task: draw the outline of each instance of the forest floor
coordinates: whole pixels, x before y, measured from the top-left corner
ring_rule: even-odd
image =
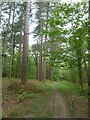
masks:
[[[74,87],[71,88],[70,84],[67,83],[69,82],[60,82],[60,84],[57,82],[50,82],[52,81],[45,82],[41,83],[43,82],[34,81],[36,82],[29,82],[28,86],[25,87],[29,89],[21,89],[21,88],[17,91],[18,82],[14,82],[14,84],[11,84],[10,81],[6,80],[3,81],[2,101],[2,109],[3,119],[4,117],[7,118],[87,118],[88,116],[88,99],[84,96],[80,96],[79,94],[75,94],[75,89]],[[68,94],[70,93],[69,89],[63,88],[63,85],[65,88],[65,84],[66,85],[70,86],[70,90],[72,89],[72,91],[71,92],[74,94]],[[34,85],[33,83],[35,83],[35,87]],[[32,88],[31,90],[31,86],[33,86]],[[29,91],[30,89],[31,91],[31,92]],[[76,90],[77,92],[77,87]],[[80,92],[79,89],[78,91]],[[73,90],[74,92],[72,92]]]
[[[49,108],[49,112],[53,113],[53,116],[51,117],[56,118],[70,118],[70,110],[69,112],[67,101],[65,96],[63,95],[61,95],[63,94],[56,89],[53,89],[53,94],[51,98],[48,103],[47,108],[47,112],[48,110],[48,106]]]

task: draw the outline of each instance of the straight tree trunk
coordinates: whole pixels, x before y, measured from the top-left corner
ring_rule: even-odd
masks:
[[[12,76],[13,72],[12,74],[13,70],[12,72],[13,63],[13,59],[14,55],[13,57],[14,53],[14,34],[13,27],[15,15],[15,1],[13,4],[13,15],[12,28],[12,33],[11,40],[12,38],[11,48],[10,61],[10,65],[9,78],[11,81]]]
[[[83,89],[83,80],[82,80],[82,63],[81,62],[82,59],[81,59],[81,54],[83,54],[81,53],[81,50],[78,50],[78,48],[76,48],[76,52],[77,52],[78,72],[79,72],[79,80],[80,80],[80,85],[81,85],[82,92],[84,93],[84,89]],[[81,54],[80,53],[81,53]]]
[[[44,48],[44,52],[43,65],[43,79],[46,80],[46,45],[47,37],[47,33],[45,36]],[[49,6],[49,2],[47,2],[47,7],[46,16],[48,21],[49,13],[49,9],[48,11]],[[48,23],[46,21],[45,29],[46,27],[46,31],[48,31]]]
[[[24,33],[23,47],[23,51],[22,62],[22,67],[21,80],[21,84],[23,84],[24,85],[27,80],[27,70],[28,56],[28,48],[29,34],[29,8],[30,4],[27,2],[25,2],[26,9],[25,12],[25,20]]]
[[[88,90],[90,96],[90,0],[89,1],[89,20],[88,33],[89,38],[88,41],[88,79],[89,91]]]
[[[2,40],[2,66],[4,69],[5,57],[6,55],[5,54],[7,46],[7,42],[8,38],[5,36],[4,40]],[[12,7],[12,3],[9,3],[9,9],[10,7],[9,12],[8,23],[7,28],[9,29],[10,24],[11,12]],[[1,20],[1,16],[0,18]],[[0,9],[1,9],[1,8],[0,7]],[[0,12],[0,14],[1,14],[1,13]]]
[[[19,77],[20,79],[21,75],[21,61],[22,55],[21,57],[22,53],[22,32],[21,30],[20,36],[19,49],[17,59],[17,63],[16,67],[17,65],[16,70],[15,77]]]
[[[84,62],[86,75],[88,81],[88,71],[87,64],[85,59],[84,57]]]
[[[2,56],[0,56],[0,111],[2,117]],[[1,27],[1,14],[2,8],[2,4],[0,2],[0,29]],[[2,46],[1,39],[1,31],[0,34],[0,52],[1,50],[1,44]]]
[[[5,55],[6,49],[6,44],[7,38],[4,38],[2,41],[2,67],[4,68]]]
[[[43,36],[41,32],[43,26],[41,20],[41,19],[40,17],[39,23],[39,27],[40,33],[39,37],[40,43],[39,56],[39,63],[38,61],[39,66],[38,77],[41,82],[43,79],[43,53],[42,55],[43,49]]]
[[[39,50],[37,48],[37,52],[36,65],[36,79],[40,80],[39,79]],[[37,47],[39,44],[38,43],[38,39],[37,42]]]
[[[41,42],[40,46],[40,50],[39,63],[39,79],[40,81],[43,80],[43,69],[42,66],[43,68],[42,61],[43,63],[42,52],[42,41],[43,39],[41,35],[40,37],[40,42]]]
[[[1,25],[1,21],[2,11],[2,3],[0,3],[0,25]],[[1,27],[1,26],[0,26],[0,27]]]
[[[13,43],[12,50],[13,48],[12,55],[12,66],[11,73],[11,77],[12,77],[16,74],[13,73],[14,69],[13,70],[14,64],[14,55],[15,45],[16,33],[14,33],[13,38]]]
[[[88,33],[89,38],[88,39],[88,96],[90,96],[90,0],[89,1],[89,12],[88,10],[89,14],[89,20]],[[88,118],[90,118],[90,99],[88,99]]]
[[[13,2],[9,3],[9,9],[10,7],[9,11],[9,15],[8,24],[8,28],[10,24],[11,15],[12,7],[13,3],[11,3]]]
[[[2,75],[2,60],[3,56],[0,56],[0,86],[1,84],[0,88],[2,85],[1,81]],[[2,4],[0,2],[0,29],[1,27],[1,22],[2,10]],[[0,36],[0,51],[2,51],[1,48],[2,50],[1,46],[3,44],[1,43],[2,41]],[[1,94],[2,90],[0,90],[1,91],[0,94],[1,95],[2,93]],[[1,106],[1,102],[0,100],[0,104]],[[0,34],[1,36],[1,32]],[[1,98],[2,96],[0,96]],[[0,108],[1,108],[1,107],[0,106]],[[0,112],[1,112],[1,111],[0,110]]]
[[[21,77],[21,71],[22,59],[22,39],[23,41],[22,30],[21,32],[21,36],[19,49],[19,56],[20,60],[19,58],[19,64],[20,68],[19,77]]]

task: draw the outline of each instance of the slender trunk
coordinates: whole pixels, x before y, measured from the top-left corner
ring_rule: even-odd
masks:
[[[40,81],[43,80],[43,71],[42,66],[43,68],[42,64],[43,60],[42,62],[42,41],[43,39],[41,35],[40,38],[41,39],[40,42],[41,42],[40,47],[40,56],[38,57],[40,57],[39,61],[40,59],[39,64],[39,79]]]
[[[31,5],[27,2],[25,2],[26,7],[25,14],[25,20],[24,33],[23,47],[23,52],[22,63],[22,67],[21,80],[21,84],[23,84],[24,85],[27,80],[27,70],[28,56],[28,48],[29,34],[29,5]]]
[[[77,43],[76,38],[74,42],[75,42],[76,49],[77,61],[78,66],[79,78],[80,82],[79,80],[81,86],[82,92],[85,93],[84,90],[83,85],[82,72],[82,56],[81,47],[80,49],[81,45],[80,47],[76,45],[78,44]]]
[[[5,54],[7,46],[7,41],[8,39],[6,35],[4,39],[2,42],[2,66],[4,69],[5,57],[6,55]],[[13,3],[9,4],[9,9],[10,7],[8,20],[7,29],[9,29],[11,14],[12,4]],[[1,17],[1,13],[0,11],[0,15]],[[0,20],[1,22],[1,18],[0,16]],[[0,7],[0,9],[1,9],[1,8]]]
[[[0,54],[0,111],[2,117],[2,56]],[[0,29],[1,27],[1,14],[2,8],[2,4],[0,2]],[[1,41],[2,43],[1,38],[1,31],[0,34],[0,52],[1,50],[1,46],[2,44]]]
[[[51,72],[50,78],[52,82],[53,80],[53,67],[51,67],[51,69],[50,74]]]
[[[7,38],[4,38],[2,41],[2,67],[4,68],[5,55],[6,49],[6,43],[7,39],[6,41]]]
[[[38,63],[37,67],[38,71],[37,73],[38,75],[38,80],[40,80],[40,75],[39,77],[40,73],[38,72],[40,72],[39,68],[40,70],[39,66],[40,67],[39,63],[40,65],[39,61],[39,57],[40,59],[39,54],[38,52],[37,64]]]
[[[43,36],[41,32],[43,26],[42,25],[41,19],[40,17],[39,24],[40,36],[39,35],[40,43],[39,56],[39,79],[40,81],[43,80],[43,57],[42,59],[43,55],[42,53],[43,51]]]
[[[10,24],[11,15],[12,7],[13,3],[11,2],[9,5],[10,10],[9,11],[9,15],[8,24],[8,28]]]
[[[21,75],[21,57],[22,59],[21,55],[22,45],[22,33],[21,31],[20,36],[19,49],[17,57],[17,66],[16,64],[17,68],[16,66],[16,72],[15,77],[19,77],[20,79]]]
[[[88,9],[89,15],[89,19],[88,32],[88,37],[89,35],[88,42],[88,94],[90,97],[90,0],[89,1],[89,11]],[[90,119],[90,100],[88,100],[88,109],[89,107],[88,112],[88,116]]]
[[[45,36],[44,49],[44,53],[43,66],[43,79],[46,80],[46,45],[47,37],[47,33]],[[49,2],[47,2],[47,10],[46,15],[48,21],[49,13],[48,9],[49,7]],[[46,26],[45,27],[47,32],[48,30],[48,22],[46,22]]]
[[[14,47],[13,49],[14,41],[14,36],[13,31],[14,33],[13,28],[14,21],[15,15],[14,16],[15,12],[15,1],[13,4],[13,15],[12,28],[12,33],[11,40],[12,38],[11,48],[10,61],[10,66],[9,77],[10,81],[12,77],[12,71],[13,59],[13,55]]]
[[[19,49],[19,59],[20,57],[19,62],[20,70],[19,77],[21,77],[21,68],[22,58],[21,60],[22,56],[22,39],[23,41],[22,30],[21,32],[21,36]]]
[[[84,93],[83,85],[82,74],[82,65],[81,60],[81,56],[80,52],[81,54],[80,50],[76,49],[77,55],[78,68],[79,74],[79,78],[82,91]]]
[[[89,35],[88,44],[88,79],[89,91],[89,95],[90,93],[90,27],[89,25],[88,27],[88,37]],[[89,1],[89,24],[90,26],[90,0]]]
[[[36,79],[38,79],[38,55],[36,55]]]
[[[37,48],[37,52],[36,61],[36,79],[40,80],[39,79],[39,52]],[[38,43],[38,39],[37,42],[37,47],[39,44]]]
[[[1,26],[1,22],[2,10],[2,3],[0,3],[0,24]]]
[[[13,49],[12,54],[12,64],[11,73],[11,77],[13,77],[14,73],[13,73],[14,61],[14,56],[15,44],[15,40],[16,34],[15,32],[13,38],[13,42],[12,51]]]
[[[85,59],[84,57],[84,62],[86,75],[88,81],[88,71],[87,64]]]

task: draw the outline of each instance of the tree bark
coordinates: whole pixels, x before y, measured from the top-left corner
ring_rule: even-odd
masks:
[[[88,41],[88,79],[89,91],[89,96],[90,94],[90,0],[89,1],[89,20],[88,33],[89,38]]]
[[[39,50],[37,48],[37,51],[36,55],[37,53],[36,58],[36,79],[40,80],[39,79]],[[37,42],[37,47],[39,44],[38,43],[38,39]]]
[[[13,4],[13,15],[12,28],[12,34],[11,38],[12,40],[11,44],[11,48],[10,61],[10,66],[9,77],[10,81],[12,77],[13,72],[12,74],[13,70],[12,72],[13,62],[14,50],[14,34],[13,27],[15,15],[15,1]]]
[[[88,32],[88,37],[89,35],[88,42],[88,96],[90,96],[90,0],[89,1],[89,11],[88,9],[89,15],[89,19]],[[88,109],[89,107],[88,112],[88,116],[90,119],[90,99],[88,102]]]
[[[39,79],[40,81],[43,80],[43,70],[42,66],[43,68],[42,61],[43,63],[42,52],[42,41],[43,39],[41,35],[40,37],[40,43],[41,41],[40,46],[40,54],[39,58],[40,56],[39,63]]]
[[[1,22],[2,10],[2,3],[0,3],[0,24],[1,26]]]
[[[27,2],[25,2],[26,9],[25,12],[25,20],[24,33],[23,47],[23,51],[22,62],[22,67],[21,80],[21,84],[23,84],[24,85],[27,80],[27,70],[28,56],[28,48],[29,34],[29,8],[30,4]]]
[[[83,85],[82,74],[82,60],[81,56],[82,54],[80,48],[76,48],[77,58],[78,70],[79,74],[79,78],[82,91],[84,93]]]
[[[43,46],[44,50],[44,52],[43,65],[43,79],[46,80],[46,45],[47,37],[47,33],[45,36],[44,48]],[[48,11],[49,6],[49,2],[47,2],[47,6],[46,10],[47,9],[46,14],[46,18],[48,21],[49,13],[49,9]],[[46,27],[46,31],[48,31],[48,22],[46,22],[45,29]]]

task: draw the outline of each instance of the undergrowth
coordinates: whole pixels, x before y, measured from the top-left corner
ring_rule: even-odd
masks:
[[[57,84],[57,88],[61,91],[63,91],[69,94],[74,95],[79,95],[86,96],[87,98],[88,92],[88,87],[85,83],[84,87],[85,93],[82,93],[81,86],[75,83],[74,83],[67,81],[62,81]]]

